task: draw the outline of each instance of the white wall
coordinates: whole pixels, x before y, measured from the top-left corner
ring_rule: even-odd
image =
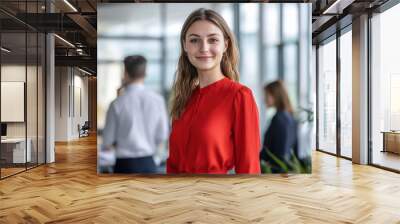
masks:
[[[20,138],[24,138],[25,134],[32,144],[30,146],[32,153],[32,161],[36,162],[36,157],[39,158],[39,163],[44,163],[45,145],[45,141],[44,137],[45,131],[45,121],[44,108],[45,104],[44,76],[41,65],[37,67],[29,65],[27,66],[19,64],[3,64],[1,67],[1,82],[24,82],[26,85],[26,107],[23,99],[22,106],[23,107],[18,109],[4,106],[1,109],[3,113],[13,113],[13,110],[20,110],[19,112],[24,114],[26,111],[26,120],[23,118],[21,122],[7,122],[7,137],[14,138],[12,137]],[[24,90],[20,90],[20,94],[24,94]],[[7,95],[2,95],[2,98],[7,98]],[[5,89],[1,89],[3,94]],[[37,157],[37,153],[40,155]]]
[[[30,73],[36,73],[36,67],[30,66],[25,67],[25,65],[1,65],[1,81],[5,82],[10,81],[26,82],[25,77],[27,71],[29,75]],[[26,122],[7,122],[7,137],[25,137],[25,130]],[[28,121],[30,122],[34,120],[36,124],[36,114],[28,113]],[[36,98],[36,89],[32,92],[28,91],[27,95],[29,98],[33,97]],[[36,125],[34,128],[32,124],[29,124],[28,127],[29,128],[33,127],[36,131]],[[29,104],[33,100],[31,99],[27,99]],[[1,110],[6,110],[9,108],[1,108]],[[26,90],[31,90],[30,88]],[[28,130],[28,135],[30,133]],[[34,115],[34,117],[31,116]],[[36,103],[35,106],[36,108]]]
[[[68,86],[70,82],[68,75],[68,67],[56,67],[55,70],[55,141],[67,141],[68,139],[67,131],[68,127],[67,123],[67,119],[69,115],[68,112]]]
[[[25,65],[2,65],[1,68],[1,81],[18,81],[25,82],[26,69]],[[25,137],[25,122],[11,122],[7,123],[7,136],[10,137]],[[30,66],[27,67],[28,71],[31,70]],[[7,110],[7,108],[1,108],[1,110]]]
[[[75,70],[74,73],[74,80],[73,84],[74,88],[74,96],[70,96],[74,99],[74,106],[72,109],[72,124],[71,135],[75,137],[74,138],[78,137],[78,130],[77,128],[78,124],[83,125],[85,121],[88,121],[88,77],[83,77],[80,75],[81,73],[77,70]],[[76,72],[79,72],[78,76]]]
[[[67,141],[79,138],[78,128],[78,124],[83,125],[88,119],[88,78],[83,76],[84,74],[75,68],[67,67],[56,67],[56,87],[55,102],[56,130],[55,141]]]

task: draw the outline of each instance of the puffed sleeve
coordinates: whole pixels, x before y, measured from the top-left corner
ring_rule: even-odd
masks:
[[[253,97],[251,90],[248,88],[243,86],[236,94],[234,101],[234,123],[233,128],[235,169],[236,174],[260,174],[260,166],[259,157],[260,141],[259,118],[257,106]]]

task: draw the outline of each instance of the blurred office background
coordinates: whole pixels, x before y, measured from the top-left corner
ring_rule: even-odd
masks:
[[[306,158],[310,157],[314,132],[313,111],[315,111],[315,73],[310,70],[316,66],[311,65],[311,4],[307,3],[292,4],[274,3],[263,4],[257,3],[238,4],[234,3],[161,4],[144,3],[142,4],[98,4],[98,74],[98,98],[97,105],[98,131],[104,127],[105,117],[109,105],[117,96],[117,90],[120,86],[123,73],[123,57],[134,54],[143,54],[148,60],[148,71],[145,84],[152,89],[160,93],[168,100],[173,83],[180,50],[179,35],[184,21],[191,12],[201,7],[215,10],[222,15],[236,36],[240,51],[240,82],[251,88],[255,96],[260,114],[260,120],[261,134],[265,131],[274,112],[265,109],[263,91],[262,87],[267,83],[279,79],[284,80],[295,108],[297,117],[300,121],[299,130],[301,157]],[[157,153],[156,160],[159,163],[167,158],[167,149]],[[100,135],[98,143],[102,144]]]

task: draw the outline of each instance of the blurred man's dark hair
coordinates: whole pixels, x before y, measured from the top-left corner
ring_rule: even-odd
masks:
[[[125,57],[124,62],[125,70],[130,79],[135,79],[144,78],[146,74],[146,67],[147,61],[143,56],[139,55],[131,55],[133,56],[129,56]]]

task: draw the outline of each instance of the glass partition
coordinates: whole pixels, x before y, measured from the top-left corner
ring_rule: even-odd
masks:
[[[4,13],[0,13],[0,37],[1,55],[0,60],[1,74],[0,78],[1,102],[0,108],[1,114],[0,174],[0,178],[4,178],[41,164],[45,163],[45,70],[45,35],[38,30]],[[31,2],[21,1],[17,4],[10,2],[1,2],[0,6],[9,7],[13,8],[18,13],[43,13],[43,7],[44,1],[37,1]]]
[[[0,108],[1,112],[2,137],[1,142],[1,162],[2,160],[1,172],[2,178],[26,170],[26,162],[31,162],[30,140],[27,145],[26,135],[27,131],[26,118],[26,81],[27,69],[26,62],[27,58],[26,45],[26,34],[23,30],[22,32],[2,32],[1,37],[1,46],[3,50],[1,50],[1,104]]]
[[[348,158],[352,158],[352,34],[351,29],[349,31],[341,35],[340,40],[340,122],[341,132],[340,130],[341,155]]]
[[[396,28],[400,19],[400,5],[397,5],[382,13],[374,15],[371,19],[372,39],[372,53],[371,92],[371,112],[371,123],[370,128],[372,140],[372,163],[376,165],[400,171],[400,102],[399,98],[400,92],[400,64],[398,61],[398,53],[400,50],[400,44],[399,42],[400,34]]]
[[[328,152],[336,154],[336,91],[336,39],[332,38],[333,40],[319,46],[318,51],[318,95],[318,111],[319,109],[318,118],[318,149]]]

